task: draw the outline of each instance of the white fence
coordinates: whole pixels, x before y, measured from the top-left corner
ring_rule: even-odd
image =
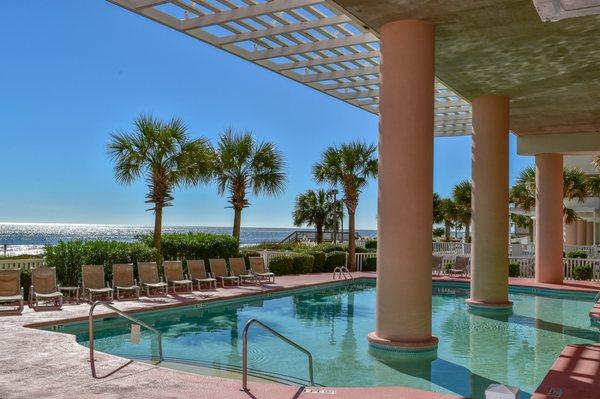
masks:
[[[32,258],[30,259],[14,259],[0,260],[0,270],[13,269],[25,269],[29,270],[33,269],[37,267],[41,267],[45,265],[45,260],[42,258]]]

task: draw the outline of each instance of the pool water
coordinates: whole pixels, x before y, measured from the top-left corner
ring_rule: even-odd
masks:
[[[522,390],[521,398],[528,398],[542,380],[561,351],[567,344],[599,342],[598,328],[591,327],[588,315],[593,295],[559,296],[550,293],[534,294],[525,289],[511,288],[510,300],[514,303],[513,316],[489,317],[469,314],[465,302],[469,289],[464,285],[433,283],[433,334],[439,338],[437,360],[387,360],[374,357],[369,350],[367,334],[374,330],[375,312],[375,287],[373,282],[356,282],[349,285],[334,285],[226,302],[190,306],[161,311],[138,313],[139,318],[163,332],[163,350],[167,365],[188,365],[190,370],[214,369],[239,371],[242,359],[242,330],[249,319],[256,318],[310,350],[314,357],[316,383],[327,386],[405,386],[484,399],[484,391],[492,382],[518,386]],[[249,365],[253,374],[284,382],[306,383],[308,375],[306,356],[257,328],[249,331]],[[131,343],[129,323],[122,318],[111,318],[95,322],[95,345],[98,350],[134,359],[147,359],[152,352],[156,356],[156,341],[150,331],[142,331],[140,343]],[[88,345],[87,323],[61,325],[61,332],[75,334],[81,344]]]

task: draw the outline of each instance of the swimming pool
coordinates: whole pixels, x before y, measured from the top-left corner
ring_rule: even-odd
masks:
[[[483,399],[485,387],[496,382],[517,386],[523,391],[522,398],[528,398],[542,380],[561,351],[567,344],[599,342],[598,328],[591,327],[588,315],[594,294],[540,291],[534,294],[531,289],[511,287],[510,299],[514,302],[514,315],[501,317],[473,315],[468,312],[464,300],[469,295],[466,284],[433,283],[433,332],[439,339],[438,357],[434,360],[409,360],[403,361],[379,359],[370,354],[366,335],[374,329],[375,307],[375,282],[365,280],[349,284],[334,284],[248,298],[181,307],[167,310],[140,313],[136,316],[163,332],[164,366],[217,375],[239,371],[241,366],[242,330],[249,319],[256,318],[312,351],[315,362],[315,382],[327,386],[405,386]],[[249,366],[254,375],[282,382],[306,384],[307,368],[305,355],[258,329],[252,329],[249,336]],[[133,359],[148,359],[151,353],[156,354],[156,341],[150,331],[143,331],[139,344],[130,342],[130,324],[121,318],[108,318],[95,322],[95,344],[97,350]],[[66,333],[75,334],[78,342],[88,345],[87,323],[75,323],[53,328]]]

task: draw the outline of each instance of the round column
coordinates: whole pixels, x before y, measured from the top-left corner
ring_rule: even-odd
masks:
[[[434,25],[417,19],[387,23],[381,29],[381,68],[378,193],[378,230],[376,330],[368,335],[372,348],[400,353],[435,352],[438,340],[432,336],[431,319],[432,315],[431,244],[433,179],[434,81]],[[405,190],[410,186],[410,194]]]
[[[594,237],[594,226],[593,222],[589,221],[586,221],[586,243],[585,245],[589,246],[594,245],[593,241]]]
[[[577,224],[576,222],[572,222],[570,223],[565,223],[564,227],[565,231],[565,244],[570,245],[577,245]]]
[[[472,200],[472,232],[471,279],[471,296],[467,301],[471,310],[488,313],[506,313],[511,311],[512,303],[508,301],[508,243],[509,221],[508,198],[509,193],[508,168],[509,97],[495,95],[488,95],[473,99],[472,176],[473,183]]]
[[[576,221],[577,231],[577,245],[586,245],[586,221],[581,219],[580,219]]]
[[[559,154],[537,154],[536,159],[536,218],[535,222],[538,233],[536,237],[535,270],[535,278],[537,282],[545,283],[562,284],[563,280],[563,263],[562,259],[563,243],[562,227],[563,223],[563,156]]]

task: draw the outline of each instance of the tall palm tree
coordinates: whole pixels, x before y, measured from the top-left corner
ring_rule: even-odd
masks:
[[[220,137],[216,150],[215,157],[214,173],[219,195],[223,195],[227,190],[229,194],[228,201],[234,210],[233,236],[239,241],[241,226],[241,216],[242,210],[250,205],[247,197],[250,190],[255,195],[265,194],[270,195],[277,195],[283,192],[285,183],[284,163],[282,155],[271,142],[256,142],[251,132],[238,133],[228,128]]]
[[[213,152],[206,138],[190,139],[185,125],[179,118],[173,118],[166,123],[150,115],[143,115],[134,120],[134,129],[129,132],[119,132],[111,135],[111,140],[107,147],[107,152],[115,163],[114,170],[117,181],[123,184],[130,184],[139,179],[144,178],[148,188],[146,203],[152,204],[151,210],[155,215],[153,246],[160,252],[163,208],[172,205],[174,188],[193,185],[211,180]]]
[[[436,224],[443,223],[444,219],[444,213],[442,207],[442,200],[438,193],[433,193],[433,223]]]
[[[440,206],[445,230],[445,238],[446,242],[450,241],[451,228],[454,226],[458,218],[457,215],[457,209],[456,205],[453,200],[449,198],[446,198],[441,200]]]
[[[323,228],[330,228],[336,223],[337,211],[337,203],[334,203],[333,199],[330,193],[324,189],[312,190],[310,189],[305,192],[297,196],[293,213],[294,225],[299,226],[306,225],[315,227],[317,232],[316,239],[318,244],[323,242]]]
[[[535,208],[536,188],[536,172],[534,167],[530,166],[521,171],[515,185],[512,188],[510,194],[510,201],[528,213]],[[565,168],[563,171],[563,198],[583,202],[590,192],[586,175],[581,169],[575,168]],[[564,206],[563,211],[566,223],[570,223],[578,219],[576,212]]]
[[[358,206],[360,194],[370,178],[377,177],[378,163],[376,156],[376,146],[359,141],[354,141],[338,146],[331,146],[324,151],[320,162],[314,165],[313,172],[316,181],[320,183],[326,182],[334,186],[340,186],[344,193],[343,201],[348,211],[349,231],[348,266],[350,271],[355,271],[355,214]]]
[[[470,232],[470,228],[472,213],[471,202],[472,190],[472,186],[471,182],[467,180],[463,180],[454,186],[452,196],[457,209],[457,220],[463,227],[464,225],[465,233],[464,238],[465,242],[469,242]]]

